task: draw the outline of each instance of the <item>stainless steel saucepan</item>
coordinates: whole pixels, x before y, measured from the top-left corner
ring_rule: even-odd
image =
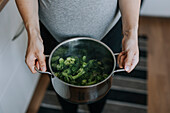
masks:
[[[49,56],[48,54],[49,59],[48,63],[49,63],[50,72],[43,72],[37,69],[36,70],[40,73],[46,73],[50,75],[51,75],[51,79],[53,87],[57,94],[59,95],[66,100],[70,102],[80,104],[87,103],[91,103],[96,101],[100,99],[106,95],[110,89],[111,87],[112,81],[112,77],[113,77],[115,72],[125,71],[126,70],[122,69],[115,70],[116,64],[116,60],[115,55],[119,55],[116,53],[114,54],[110,48],[107,45],[100,41],[95,39],[83,37],[79,38],[75,38],[69,39],[61,43],[53,49],[53,50]],[[82,56],[83,54],[82,50],[83,52],[84,51],[87,53],[87,57],[95,59],[97,59],[102,62],[104,66],[107,71],[105,72],[109,74],[109,75],[106,79],[96,84],[87,86],[78,86],[70,84],[67,83],[61,80],[57,77],[55,76],[51,66],[51,59],[54,54],[59,56],[65,58],[69,56]]]

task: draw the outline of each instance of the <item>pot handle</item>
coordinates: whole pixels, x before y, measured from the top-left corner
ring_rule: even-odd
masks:
[[[126,71],[125,69],[117,69],[116,71],[115,69],[113,73],[119,72]],[[114,53],[115,56],[119,55],[119,53]]]
[[[49,72],[46,72],[40,71],[35,65],[35,69],[38,73],[43,74],[47,74],[51,76],[53,79],[54,77],[54,75],[53,74]],[[49,55],[45,55],[46,58],[50,56]]]

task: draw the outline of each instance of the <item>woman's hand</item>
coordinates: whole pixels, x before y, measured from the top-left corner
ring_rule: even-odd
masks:
[[[119,55],[118,57],[118,61],[117,61],[119,65],[120,68],[124,68],[128,73],[132,71],[135,67],[139,61],[139,56],[138,41],[138,37],[137,39],[138,35],[136,30],[135,32],[133,31],[129,31],[131,32],[126,32],[124,33],[124,37],[122,41],[122,51]]]
[[[138,41],[138,32],[137,34],[138,29],[139,13],[141,0],[119,0],[119,5],[122,17],[123,32],[124,36],[123,40],[122,41],[122,52],[119,54],[118,59],[118,63],[120,68],[126,68],[124,69],[128,72],[131,72],[135,67],[137,64],[139,60],[139,56]]]
[[[40,35],[39,21],[38,8],[38,0],[15,0],[19,11],[24,22],[25,27],[27,31],[28,37],[28,45],[26,54],[25,59],[25,61],[32,73],[36,73],[35,67],[35,63],[38,69],[40,66],[41,71],[46,71],[46,68],[45,57],[43,53],[44,51],[43,42]]]
[[[28,45],[26,54],[25,59],[25,61],[32,73],[36,73],[35,66],[36,65],[39,70],[40,68],[40,70],[45,72],[46,70],[46,64],[45,60],[44,49],[43,42],[41,38],[40,33],[35,31],[36,32],[28,33]]]

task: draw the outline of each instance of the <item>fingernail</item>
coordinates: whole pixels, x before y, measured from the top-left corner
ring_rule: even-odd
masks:
[[[35,67],[32,67],[32,72],[35,72]]]
[[[44,73],[45,71],[45,67],[43,67],[41,68]]]
[[[118,66],[121,68],[123,68],[123,66]]]
[[[130,67],[128,66],[126,66],[125,69],[127,71],[129,71]]]

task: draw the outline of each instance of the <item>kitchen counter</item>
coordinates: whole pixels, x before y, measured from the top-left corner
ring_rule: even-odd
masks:
[[[0,13],[1,11],[7,3],[9,0],[0,0]]]

